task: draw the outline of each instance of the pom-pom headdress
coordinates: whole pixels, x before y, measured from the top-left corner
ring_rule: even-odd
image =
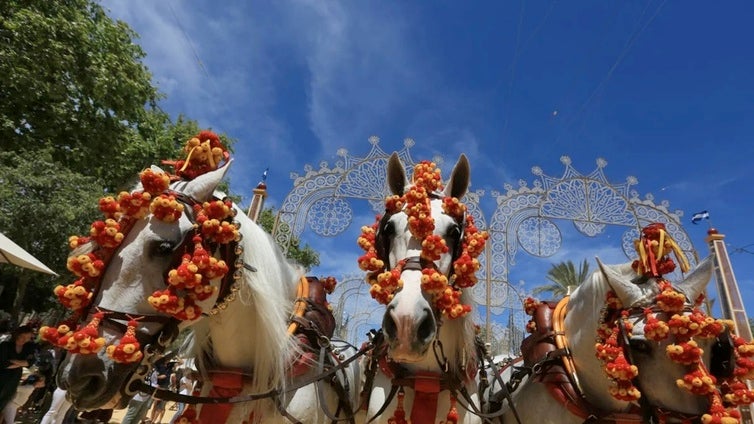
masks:
[[[456,220],[465,228],[459,254],[454,260],[450,277],[443,275],[434,268],[433,263],[450,250],[441,236],[433,234],[435,227],[431,212],[431,199],[439,193],[442,188],[441,172],[434,162],[423,161],[415,166],[412,184],[403,196],[393,195],[386,198],[385,204],[386,214],[392,214],[404,211],[408,217],[408,228],[413,237],[421,242],[422,249],[420,255],[423,263],[427,264],[422,271],[421,287],[425,292],[430,294],[437,310],[450,318],[457,318],[465,315],[471,311],[471,307],[460,303],[461,289],[473,287],[477,281],[475,274],[480,265],[477,258],[483,250],[488,234],[477,229],[472,216],[466,214],[466,206],[454,197],[442,197],[443,212]],[[387,304],[391,301],[396,290],[402,287],[403,282],[400,277],[405,261],[398,262],[392,270],[385,269],[388,258],[380,257],[377,247],[376,234],[381,217],[378,216],[374,225],[362,227],[362,232],[356,243],[366,252],[358,260],[359,268],[368,272],[366,280],[371,286],[370,293],[379,303]]]
[[[702,361],[704,352],[697,343],[697,339],[718,337],[725,331],[732,331],[732,325],[708,316],[699,309],[688,305],[685,295],[675,289],[662,275],[675,270],[675,264],[668,254],[674,253],[685,273],[688,269],[688,263],[677,245],[666,232],[663,224],[651,224],[642,230],[640,239],[634,242],[639,258],[633,262],[633,268],[638,274],[656,279],[659,293],[655,298],[655,307],[643,309],[645,319],[644,336],[652,341],[672,340],[664,352],[671,360],[685,366],[689,372],[675,382],[678,387],[699,396],[709,397],[710,411],[702,416],[701,423],[738,424],[740,416],[735,408],[738,405],[747,404],[754,400],[754,393],[741,380],[754,378],[754,362],[748,359],[754,355],[754,345],[734,335],[736,365],[732,376],[717,378],[711,374]],[[618,343],[620,330],[631,334],[631,327],[625,318],[628,312],[613,293],[609,291],[596,346],[596,356],[603,361],[606,374],[616,383],[610,391],[616,399],[628,401],[637,400],[641,395],[632,382],[640,371],[627,362],[624,350],[629,348]],[[660,319],[659,315],[668,316],[668,320]],[[702,299],[691,299],[697,303]]]
[[[179,179],[189,180],[216,169],[230,158],[216,133],[204,130],[188,141],[184,149],[186,159],[162,162],[175,167],[174,174],[169,174],[157,168],[146,169],[139,174],[142,190],[118,193],[117,197],[105,196],[98,202],[105,219],[93,222],[87,237],[73,236],[69,238],[70,249],[76,249],[93,241],[94,251],[69,256],[66,267],[79,278],[68,286],[59,285],[53,291],[65,307],[73,311],[72,322],[54,328],[46,327],[42,333],[43,338],[75,353],[97,353],[104,345],[104,339],[98,337],[98,324],[107,316],[98,311],[85,327],[75,330],[75,321],[87,314],[110,258],[125,238],[135,221],[145,218],[150,212],[154,218],[167,223],[177,222],[188,207],[193,208],[196,224],[179,264],[166,274],[168,289],[153,293],[148,300],[156,309],[180,320],[192,320],[200,317],[201,311],[196,302],[210,297],[217,289],[209,283],[214,279],[223,278],[229,271],[228,265],[211,254],[217,246],[240,240],[237,224],[233,220],[235,213],[229,200],[218,200],[194,204],[169,189],[170,182]],[[117,346],[109,346],[107,350],[109,356],[121,364],[141,361],[141,345],[136,338],[136,322],[132,320],[128,324],[126,332]]]

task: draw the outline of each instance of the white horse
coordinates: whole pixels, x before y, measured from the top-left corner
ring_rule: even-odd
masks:
[[[717,383],[731,378],[731,367],[734,360],[732,347],[726,340],[728,324],[710,318],[693,308],[711,277],[711,260],[705,260],[669,291],[681,306],[676,313],[665,313],[657,302],[662,289],[653,277],[643,282],[629,263],[618,265],[605,265],[598,261],[600,267],[567,298],[560,302],[551,315],[541,315],[541,311],[551,309],[541,302],[534,313],[535,331],[523,345],[525,368],[529,375],[513,393],[514,405],[521,423],[556,423],[561,424],[593,422],[698,422],[704,414],[721,413],[721,405],[710,407],[720,399],[704,369],[709,369],[713,352],[718,356],[711,362],[724,367],[712,367],[712,374],[717,373]],[[695,345],[671,331],[665,336],[661,335],[660,321],[674,320],[670,327],[686,328],[683,322],[687,317],[700,324],[697,329],[710,323],[705,337],[692,337]],[[615,332],[612,343],[597,344],[602,348],[613,348],[612,355],[626,359],[615,359],[609,367],[596,354],[595,338],[604,342],[611,329]],[[683,349],[694,350],[694,346],[704,349],[701,356],[684,364],[672,359],[666,352]],[[694,394],[680,386],[685,377],[687,384],[710,390],[708,394]],[[513,408],[507,408],[504,423],[518,423]],[[606,304],[609,291],[615,293],[612,301],[619,300],[618,306]],[[620,379],[610,379],[605,371],[609,368],[618,373]],[[503,379],[511,382],[511,368]],[[700,375],[692,375],[698,362]],[[627,374],[620,374],[622,366]]]
[[[280,410],[305,423],[330,422],[320,405],[333,412],[340,411],[340,418],[347,417],[346,410],[338,408],[338,397],[327,381],[322,384],[320,397],[316,384],[309,384],[290,392],[286,390],[317,375],[316,355],[307,354],[300,338],[288,332],[296,300],[307,295],[300,289],[304,270],[288,262],[270,235],[234,205],[241,238],[236,247],[230,246],[238,256],[231,288],[223,299],[218,299],[219,293],[197,304],[203,309],[203,315],[194,321],[180,321],[180,329],[193,325],[195,336],[194,353],[204,380],[203,396],[214,389],[215,395],[227,397],[276,392],[279,396],[235,404],[230,411],[218,412],[221,416],[205,416],[214,405],[199,407],[202,422],[247,422],[251,414],[251,422],[284,422]],[[157,345],[171,339],[176,329],[170,327],[175,321],[165,314],[156,312],[147,300],[155,291],[166,289],[166,273],[179,262],[187,239],[192,237],[196,215],[191,206],[219,197],[216,189],[229,168],[228,164],[190,180],[171,183],[170,190],[185,207],[177,222],[164,222],[152,214],[136,221],[120,245],[113,252],[93,300],[93,306],[105,312],[103,337],[108,345],[124,335],[129,317],[141,318],[137,333],[143,349],[145,344]],[[59,382],[77,409],[124,408],[133,392],[128,386],[137,376],[146,375],[146,362],[130,364],[115,363],[103,350],[96,355],[73,354],[67,357],[59,374]],[[352,365],[344,369],[348,374],[347,381],[346,394],[354,406],[359,392],[357,373]],[[341,354],[339,361],[354,351],[337,345],[331,355]],[[222,375],[227,383],[225,392],[210,375]],[[302,373],[292,376],[292,368],[302,369],[301,358],[310,358]],[[212,280],[213,287],[220,284],[220,278]],[[235,264],[229,263],[231,275]]]
[[[466,249],[469,239],[463,236],[473,233],[474,245],[484,244],[484,237],[468,224],[465,208],[451,210],[443,208],[443,199],[449,200],[457,206],[468,188],[470,175],[468,160],[461,155],[443,192],[432,183],[423,192],[428,198],[428,208],[423,211],[415,209],[415,187],[433,179],[441,183],[438,169],[433,173],[433,165],[416,168],[411,184],[396,153],[388,161],[388,184],[394,196],[386,202],[386,214],[372,231],[365,227],[359,242],[368,253],[360,259],[360,265],[371,273],[367,279],[372,285],[372,295],[387,306],[382,325],[383,343],[376,345],[374,353],[364,366],[367,374],[365,390],[370,388],[367,418],[378,423],[397,422],[410,418],[414,424],[428,424],[449,419],[456,412],[460,423],[476,423],[482,420],[462,407],[481,408],[476,376],[481,354],[475,341],[476,329],[470,317],[469,298],[455,287],[465,287],[473,276],[474,268],[461,273],[454,265],[463,251],[464,259],[470,259]],[[448,249],[437,251],[435,257],[426,258],[427,242],[433,245],[445,244]],[[434,223],[428,230],[421,228],[428,223]]]

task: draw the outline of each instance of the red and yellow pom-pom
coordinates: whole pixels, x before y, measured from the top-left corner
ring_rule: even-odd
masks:
[[[690,365],[698,363],[703,353],[703,351],[693,339],[689,341],[668,345],[666,348],[666,353],[670,359],[678,363],[686,365]]]
[[[631,402],[636,401],[641,397],[640,391],[629,381],[618,380],[615,386],[611,386],[609,389],[609,393],[615,398],[619,400]]]
[[[376,221],[374,225],[368,226],[361,226],[361,235],[357,238],[357,243],[363,250],[367,252],[375,249],[376,228],[378,224]],[[379,216],[378,219],[379,222]]]
[[[169,175],[164,172],[156,172],[150,168],[146,168],[139,175],[144,191],[153,196],[161,194],[169,188],[170,180]]]
[[[607,292],[606,299],[606,306],[610,309],[615,310],[619,310],[623,309],[623,305],[620,299],[617,295],[616,293],[611,290]]]
[[[105,263],[93,253],[89,253],[70,257],[67,260],[67,269],[79,277],[87,277],[92,278],[97,277],[101,274],[105,267]]]
[[[53,291],[63,306],[71,310],[76,311],[88,306],[92,298],[92,294],[85,282],[84,277],[72,283],[65,286],[59,285],[54,288]]]
[[[745,383],[741,381],[735,381],[730,384],[728,393],[724,395],[724,401],[728,404],[738,406],[743,405],[747,405],[754,402],[754,390],[749,389]]]
[[[109,345],[106,350],[107,355],[117,363],[126,364],[138,363],[143,357],[140,344],[136,336],[136,329],[138,325],[137,321],[131,319],[127,324],[127,330],[117,345]]]
[[[397,213],[403,210],[403,208],[405,205],[405,201],[404,197],[396,194],[388,197],[385,200],[385,208],[387,213]]]
[[[67,336],[71,336],[73,333],[70,328],[67,324],[61,324],[56,327],[52,327],[44,326],[40,327],[39,332],[40,338],[44,341],[46,341],[54,345],[58,345],[58,342],[61,337]]]
[[[635,365],[629,364],[625,357],[621,352],[614,360],[605,364],[605,371],[607,375],[614,379],[619,380],[629,381],[635,378],[638,374],[638,367]]]
[[[227,151],[221,143],[220,139],[214,132],[208,131],[201,131],[198,135],[188,140],[184,148],[186,155],[186,160],[176,161],[175,165],[176,169],[175,173],[179,176],[186,179],[193,179],[198,176],[216,169],[219,165],[223,158],[227,155]]]
[[[439,235],[429,234],[422,242],[421,258],[431,261],[439,260],[443,254],[447,253],[449,249],[444,239]]]
[[[647,340],[658,341],[663,340],[667,337],[670,330],[666,322],[659,320],[655,315],[650,308],[646,308],[644,312],[646,319],[646,323],[644,327],[644,335]]]
[[[191,256],[187,254],[183,255],[181,264],[168,272],[167,282],[171,285],[178,289],[185,289],[192,288],[202,283],[202,275],[198,272],[199,270],[198,266],[191,261]]]
[[[466,205],[461,202],[458,198],[452,197],[444,197],[442,201],[442,205],[444,213],[454,218],[455,220],[460,221],[464,216],[467,210]]]
[[[726,409],[723,405],[721,399],[716,395],[711,396],[712,402],[708,413],[701,416],[701,420],[702,424],[739,424],[741,417],[740,412],[735,408]]]
[[[442,189],[442,183],[441,172],[434,162],[424,160],[414,166],[413,183],[418,186],[424,187],[428,193],[429,192],[438,191]]]
[[[120,232],[121,226],[113,219],[108,219],[104,221],[95,221],[90,228],[90,235],[95,242],[101,246],[107,248],[114,248],[120,245],[124,238],[124,234]]]
[[[478,260],[464,251],[454,263],[453,266],[455,274],[454,277],[454,284],[461,288],[473,287],[478,280],[475,274],[480,268],[480,264]]]
[[[120,208],[120,206],[116,199],[111,196],[106,196],[99,199],[99,208],[103,213],[106,218],[119,219],[122,214]]]
[[[523,305],[525,313],[530,316],[533,316],[538,307],[541,303],[540,301],[531,297],[527,297],[524,301]]]
[[[178,201],[174,195],[162,194],[153,200],[150,206],[151,213],[158,219],[168,223],[177,221],[183,213],[184,209],[184,205]]]
[[[126,215],[134,219],[142,219],[149,213],[152,196],[146,192],[137,192],[131,193],[123,191],[118,194],[118,201],[121,211]]]
[[[683,379],[679,379],[675,382],[679,388],[683,388],[696,395],[709,395],[717,390],[715,386],[716,382],[716,378],[703,370],[699,368],[684,375]]]
[[[383,269],[385,266],[383,260],[379,259],[375,251],[370,251],[358,258],[358,263],[360,268],[365,271],[375,271]]]
[[[448,280],[446,276],[433,268],[425,268],[420,272],[422,273],[421,280],[421,286],[422,290],[433,296],[439,295],[444,292],[448,284]]]
[[[77,354],[93,354],[98,352],[105,346],[105,339],[99,336],[99,332],[98,327],[105,314],[101,312],[97,312],[93,316],[92,320],[84,327],[74,332],[69,336],[61,336],[58,341],[60,346],[72,353]]]
[[[179,320],[193,320],[198,318],[201,314],[201,308],[196,303],[191,293],[184,296],[179,296],[177,292],[171,287],[161,291],[155,291],[152,295],[148,297],[148,301],[156,310],[170,315]]]

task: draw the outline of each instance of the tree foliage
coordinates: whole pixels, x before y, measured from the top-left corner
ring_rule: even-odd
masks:
[[[129,188],[137,179],[138,172],[162,159],[176,159],[186,140],[199,131],[198,123],[180,116],[174,122],[155,105],[160,96],[143,61],[144,51],[134,41],[136,35],[125,23],[113,21],[94,0],[75,0],[57,1],[8,0],[0,2],[0,88],[0,205],[0,231],[61,275],[53,277],[12,266],[0,266],[0,282],[4,288],[0,309],[47,309],[53,286],[72,282],[65,267],[68,237],[73,234],[87,234],[92,221],[101,217],[96,200],[103,195]],[[221,133],[222,140],[230,148],[233,141]],[[23,304],[18,303],[26,293],[30,295]]]
[[[555,298],[561,298],[568,294],[569,288],[573,289],[586,279],[589,274],[589,263],[585,260],[582,262],[577,272],[573,262],[569,260],[568,261],[555,264],[548,270],[546,277],[551,283],[534,288],[532,294],[537,295],[549,292]]]
[[[287,257],[295,261],[309,270],[313,267],[320,264],[319,255],[314,249],[307,244],[301,247],[299,238],[291,237],[287,253]],[[273,208],[267,208],[262,210],[257,224],[271,234],[275,226],[276,214]],[[277,229],[277,231],[289,231],[291,230],[287,227]]]

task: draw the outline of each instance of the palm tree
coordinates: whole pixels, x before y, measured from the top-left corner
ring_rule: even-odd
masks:
[[[586,258],[579,268],[577,273],[574,263],[570,260],[552,265],[551,269],[547,273],[546,277],[551,283],[533,288],[532,294],[537,295],[548,292],[551,293],[553,298],[561,298],[568,294],[569,288],[573,289],[586,279],[589,273],[589,265]]]

